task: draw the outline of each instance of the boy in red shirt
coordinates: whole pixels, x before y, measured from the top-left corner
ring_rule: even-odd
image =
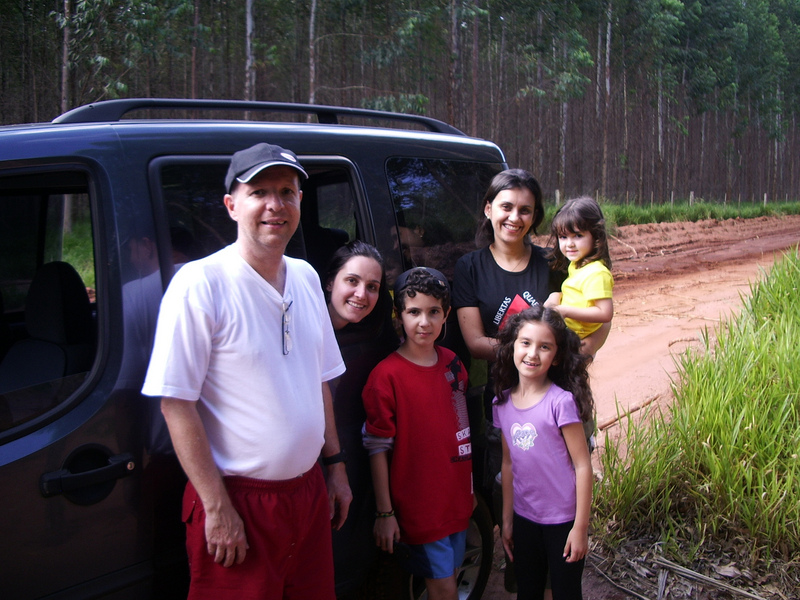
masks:
[[[405,338],[398,350],[378,364],[371,374],[362,394],[367,416],[364,431],[364,444],[369,453],[377,508],[374,532],[377,544],[385,551],[392,552],[395,542],[401,541],[409,545],[409,556],[403,558],[403,566],[413,574],[425,578],[429,599],[457,600],[456,570],[461,565],[465,551],[466,531],[473,508],[470,431],[466,406],[467,372],[453,351],[435,345],[450,309],[450,291],[444,275],[434,269],[418,267],[403,273],[396,281],[394,299],[396,311],[403,325]]]

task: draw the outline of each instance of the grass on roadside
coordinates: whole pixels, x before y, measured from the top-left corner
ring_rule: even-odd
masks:
[[[698,201],[692,203],[658,204],[650,206],[640,206],[629,204],[615,204],[601,199],[600,201],[606,222],[607,231],[613,235],[618,227],[635,224],[678,222],[686,221],[691,222],[710,219],[722,220],[736,218],[755,218],[763,216],[779,216],[800,214],[800,202],[768,203],[723,204]],[[537,229],[540,233],[549,232],[550,224],[557,209],[553,204],[546,204],[545,218],[541,226]]]
[[[595,533],[612,545],[634,535],[648,534],[662,543],[664,550],[680,561],[692,560],[696,551],[709,542],[745,544],[750,560],[797,560],[800,555],[800,356],[797,341],[800,337],[800,258],[796,249],[777,262],[765,280],[753,286],[739,316],[719,326],[715,342],[706,331],[700,350],[687,352],[679,361],[674,404],[668,413],[639,423],[626,419],[621,440],[607,438],[600,458],[604,474],[595,494]]]
[[[64,234],[61,260],[70,263],[80,275],[86,287],[91,288],[96,288],[91,223],[86,219],[74,223],[70,232]]]

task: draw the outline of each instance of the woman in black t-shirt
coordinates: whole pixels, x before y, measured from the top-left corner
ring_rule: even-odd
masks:
[[[536,179],[527,171],[520,169],[510,169],[497,174],[492,180],[484,197],[484,219],[480,225],[476,237],[478,249],[460,258],[455,267],[452,304],[456,309],[462,335],[472,357],[493,362],[495,358],[496,335],[508,317],[536,304],[543,304],[551,292],[559,290],[566,273],[552,271],[544,249],[533,245],[530,236],[542,222],[544,215],[541,189]],[[499,472],[499,454],[492,450],[491,403],[494,396],[490,368],[488,381],[484,391],[484,414],[488,422],[486,429],[489,451],[483,479],[485,486],[491,487],[494,474]],[[610,328],[606,323],[601,329],[583,340],[582,352],[592,354],[604,342]],[[473,432],[473,442],[480,443],[480,432]]]
[[[551,283],[551,272],[544,250],[531,243],[530,236],[542,222],[544,215],[541,189],[535,178],[526,170],[512,169],[501,172],[493,178],[484,197],[484,218],[476,236],[476,245],[480,248],[460,258],[455,267],[453,294],[453,305],[456,309],[462,335],[473,358],[494,361],[497,332],[507,317],[536,304],[543,304],[551,292],[560,289],[560,282]],[[491,386],[487,384],[485,408],[487,418],[491,419]]]
[[[476,237],[476,245],[480,248],[460,258],[455,267],[453,291],[453,305],[456,309],[462,335],[472,357],[493,362],[495,358],[496,334],[509,316],[536,304],[543,304],[551,292],[559,291],[566,274],[552,271],[544,249],[532,244],[530,235],[535,234],[544,217],[541,189],[536,179],[527,171],[520,169],[510,169],[497,174],[492,180],[484,197],[484,219],[480,225]],[[582,351],[594,354],[592,349],[600,346],[609,332],[607,325],[584,340],[586,346]],[[485,394],[485,415],[491,421],[492,386],[487,384]]]

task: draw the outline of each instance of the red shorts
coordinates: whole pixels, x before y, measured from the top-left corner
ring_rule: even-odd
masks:
[[[295,479],[283,481],[266,481],[241,477],[225,477],[225,484],[234,506],[243,520],[249,546],[243,563],[226,568],[216,563],[208,553],[205,535],[205,514],[200,499],[191,483],[187,484],[183,502],[183,519],[186,524],[187,542],[191,580],[189,599],[279,600],[288,599],[306,600],[311,598],[326,600],[335,598],[330,515],[325,482],[319,465],[315,465],[309,472]]]

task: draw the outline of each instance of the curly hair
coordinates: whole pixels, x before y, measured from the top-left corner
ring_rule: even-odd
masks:
[[[604,215],[598,203],[592,197],[584,196],[569,200],[558,210],[551,223],[550,239],[547,245],[551,248],[549,256],[553,270],[566,271],[571,261],[561,252],[558,242],[558,237],[567,233],[589,232],[593,240],[593,251],[577,263],[579,268],[598,260],[602,261],[609,270],[611,265]]]
[[[544,218],[544,211],[541,188],[538,182],[530,172],[522,169],[509,169],[496,174],[491,181],[481,205],[480,222],[475,238],[477,248],[483,248],[494,242],[494,232],[492,222],[484,214],[485,206],[492,203],[500,192],[507,190],[526,189],[530,191],[534,198],[534,213],[532,226],[527,234],[534,233]],[[526,235],[526,243],[528,239]]]
[[[548,326],[554,335],[557,347],[555,358],[548,371],[548,376],[551,381],[563,389],[572,393],[582,420],[587,422],[593,417],[594,403],[589,383],[588,367],[591,358],[580,353],[580,338],[566,326],[562,317],[557,311],[536,305],[510,317],[498,336],[497,358],[492,369],[497,402],[501,404],[508,400],[505,390],[516,387],[519,383],[519,373],[514,361],[514,346],[521,328],[527,323],[540,322]]]
[[[415,297],[417,293],[431,296],[441,301],[443,311],[447,313],[450,307],[450,291],[447,282],[442,280],[436,275],[424,267],[415,267],[400,276],[395,284],[394,302],[395,308],[398,314],[402,313],[405,308],[405,301],[407,297]]]

